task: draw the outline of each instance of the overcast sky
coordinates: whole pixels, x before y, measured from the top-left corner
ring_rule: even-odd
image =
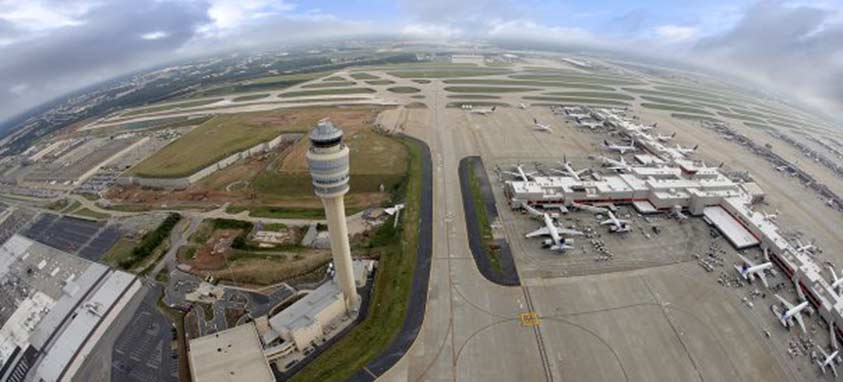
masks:
[[[605,48],[636,49],[645,54],[682,59],[737,74],[782,91],[833,114],[843,112],[843,0],[817,1],[660,1],[643,2],[584,0],[557,2],[525,0],[317,0],[311,1],[221,0],[0,0],[0,121],[64,93],[119,75],[165,62],[237,48],[260,47],[303,40],[384,33],[424,39],[495,38],[519,38],[592,45]]]

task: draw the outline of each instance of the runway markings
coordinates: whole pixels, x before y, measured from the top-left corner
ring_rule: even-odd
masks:
[[[527,327],[537,327],[541,324],[541,320],[536,312],[526,312],[519,315],[521,322],[522,326]]]

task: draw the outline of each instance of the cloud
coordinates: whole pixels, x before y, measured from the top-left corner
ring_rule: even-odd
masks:
[[[446,25],[426,24],[410,24],[401,29],[402,36],[413,38],[432,39],[442,40],[455,38],[463,34],[460,29],[451,27]]]
[[[698,32],[697,28],[689,26],[668,25],[664,25],[656,28],[656,33],[660,38],[669,43],[675,43],[688,41],[696,37]]]
[[[293,10],[295,6],[287,2],[274,0],[211,0],[207,13],[212,22],[203,29],[205,33],[219,33],[231,30],[241,26],[245,23],[255,19],[279,14]]]
[[[86,1],[75,1],[49,2],[34,0],[7,0],[0,3],[0,20],[4,20],[13,24],[20,29],[35,31],[42,31],[79,25],[85,22],[82,18],[92,8],[96,7],[98,3]]]
[[[693,47],[692,54],[705,61],[711,66],[736,73],[811,103],[830,112],[843,112],[843,92],[841,88],[843,73],[843,20],[839,11],[810,6],[789,6],[781,2],[763,1],[751,6],[734,27],[723,33],[702,39]]]
[[[155,32],[151,32],[145,33],[140,35],[140,38],[146,40],[157,40],[169,37],[169,33],[164,31],[153,31]]]

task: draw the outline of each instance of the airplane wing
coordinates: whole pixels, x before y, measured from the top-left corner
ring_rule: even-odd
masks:
[[[504,173],[511,176],[518,177],[520,178],[521,176],[520,174],[515,172],[509,171],[501,171]]]
[[[802,317],[801,312],[794,314],[794,317],[800,326],[803,333],[807,333],[805,325]]]
[[[542,217],[544,213],[542,213],[533,207],[526,204],[523,205],[523,206],[526,212],[532,216],[535,217]]]
[[[794,305],[777,294],[774,296],[789,310],[795,307],[794,306]]]
[[[609,220],[605,220],[599,223],[601,225],[605,225],[614,224],[614,221],[611,219],[607,219]]]
[[[741,254],[737,254],[737,255],[741,260],[745,264],[749,267],[753,267],[757,264],[755,264],[751,261],[742,255]]]
[[[550,235],[550,230],[546,227],[542,227],[525,235],[526,238],[531,238],[541,236],[545,236]]]
[[[620,219],[616,219],[617,223],[617,224],[621,225],[625,225],[629,224],[629,220]]]
[[[581,236],[585,234],[583,232],[572,229],[568,229],[563,227],[559,227],[558,230],[559,234],[563,235],[572,236]]]
[[[769,286],[765,275],[764,270],[762,270],[755,273],[755,275],[759,277],[764,285],[765,287],[769,289]]]

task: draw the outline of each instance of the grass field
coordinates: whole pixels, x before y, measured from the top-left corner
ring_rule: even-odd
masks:
[[[691,107],[687,107],[675,105],[670,105],[650,103],[642,103],[641,107],[649,109],[661,110],[677,112],[686,113],[705,115],[714,115],[707,111],[700,109]]]
[[[585,83],[573,82],[542,81],[524,80],[499,79],[452,79],[448,80],[443,80],[443,83],[450,84],[477,85],[492,85],[523,86],[527,87],[531,86],[540,87],[557,87],[603,91],[612,92],[614,88],[605,86]]]
[[[617,93],[601,92],[591,92],[575,91],[573,92],[553,92],[543,93],[542,95],[552,96],[571,97],[576,97],[595,98],[604,99],[625,100],[630,101],[635,99],[635,97],[624,94]]]
[[[386,73],[390,75],[401,78],[452,78],[478,76],[506,74],[513,72],[507,69],[491,68],[467,67],[463,68],[447,67],[429,67],[416,69],[392,71]]]
[[[351,72],[350,77],[357,80],[376,80],[380,78],[376,76],[368,73],[362,72],[358,72],[356,73],[352,73]]]
[[[390,85],[395,83],[395,82],[390,80],[378,79],[379,80],[375,80],[363,81],[367,84],[370,85]]]
[[[759,124],[763,124],[767,123],[763,120],[750,116],[740,114],[723,112],[718,112],[718,115],[728,118],[735,119],[747,122],[751,122]]]
[[[423,79],[413,79],[412,82],[420,84],[427,84],[431,83],[431,80]]]
[[[539,74],[516,74],[508,76],[513,79],[526,80],[551,81],[571,82],[584,83],[589,83],[603,85],[640,85],[644,84],[643,82],[627,79],[601,77],[561,74],[557,75]]]
[[[281,83],[288,84],[299,83],[309,81],[323,77],[329,73],[323,72],[314,72],[310,73],[291,74],[264,77],[248,81],[249,84],[272,84]]]
[[[414,87],[406,86],[398,86],[394,87],[391,87],[387,89],[389,91],[394,93],[403,94],[408,94],[417,93],[421,91],[420,89]]]
[[[522,87],[494,87],[484,86],[447,86],[443,90],[454,93],[475,93],[479,94],[486,93],[502,93],[525,92],[539,91],[540,89],[536,88]]]
[[[469,166],[469,183],[472,200],[476,214],[476,218],[479,225],[484,246],[484,252],[495,272],[500,273],[502,269],[500,263],[498,251],[493,248],[494,240],[490,223],[480,184],[475,172],[475,167],[473,164]]]
[[[283,113],[273,112],[230,114],[216,116],[165,147],[133,168],[131,172],[136,176],[172,178],[187,176],[223,158],[276,137],[283,132],[305,132],[311,127],[312,121],[308,120],[291,123],[290,119],[283,117]]]
[[[262,94],[248,95],[236,97],[231,100],[234,102],[240,102],[251,101],[269,97],[270,94],[266,93],[268,94]]]
[[[101,259],[102,262],[113,267],[117,267],[123,261],[131,257],[132,251],[138,242],[124,238],[120,238],[115,244]]]
[[[344,78],[339,76],[330,76],[332,77],[327,77],[321,80],[324,82],[337,82],[348,81]]]
[[[447,98],[454,99],[499,99],[502,97],[493,95],[475,94],[455,94],[453,95],[448,95]]]
[[[87,208],[81,208],[70,213],[73,215],[90,218],[96,220],[101,220],[110,218],[111,215],[104,213],[97,212]]]
[[[688,107],[695,107],[695,105],[684,101],[679,101],[672,98],[667,98],[651,96],[643,95],[640,96],[642,100],[653,103],[676,105]]]
[[[356,193],[371,193],[378,192],[382,183],[385,190],[392,190],[403,178],[408,158],[408,154],[405,146],[393,138],[382,135],[370,129],[361,129],[355,132],[346,132],[345,142],[348,146],[350,151],[350,196]],[[267,198],[273,195],[282,195],[286,197],[301,197],[311,199],[318,205],[318,201],[312,193],[311,181],[304,158],[309,144],[305,139],[294,146],[284,160],[268,171],[264,171],[255,178],[253,186],[256,193]],[[353,199],[346,202],[349,207],[355,207]],[[288,208],[283,212],[289,212]]]
[[[365,93],[374,93],[376,90],[369,88],[338,88],[334,89],[307,90],[286,92],[279,95],[280,98],[297,97],[304,97],[328,95],[358,94]]]
[[[383,351],[403,325],[407,309],[407,302],[412,282],[416,260],[420,219],[420,206],[422,174],[421,149],[413,143],[407,142],[411,158],[406,182],[396,201],[403,199],[405,206],[399,228],[394,230],[390,220],[381,226],[371,244],[380,255],[369,310],[365,320],[345,336],[297,373],[291,380],[301,382],[318,381],[322,382],[343,381]]]
[[[533,101],[546,101],[567,104],[601,105],[618,106],[624,107],[629,105],[625,103],[615,100],[608,100],[593,98],[571,97],[562,97],[540,96],[524,96],[523,99]]]
[[[670,116],[677,119],[686,120],[694,120],[703,121],[722,122],[719,119],[712,117],[697,115],[678,113],[671,113]]]
[[[471,102],[451,102],[445,105],[448,108],[460,108],[465,105],[476,106],[481,106],[483,107],[488,106],[492,106],[509,107],[510,105],[506,103],[501,102],[479,101],[475,101]]]
[[[158,106],[147,107],[140,109],[133,110],[123,114],[123,116],[132,116],[144,114],[153,113],[177,109],[178,108],[192,108],[211,104],[222,100],[222,98],[215,98],[213,99],[174,103],[169,103]]]
[[[343,87],[347,87],[351,86],[356,85],[356,82],[350,81],[334,81],[330,82],[313,83],[301,85],[301,88],[309,89],[312,88],[322,88]]]

